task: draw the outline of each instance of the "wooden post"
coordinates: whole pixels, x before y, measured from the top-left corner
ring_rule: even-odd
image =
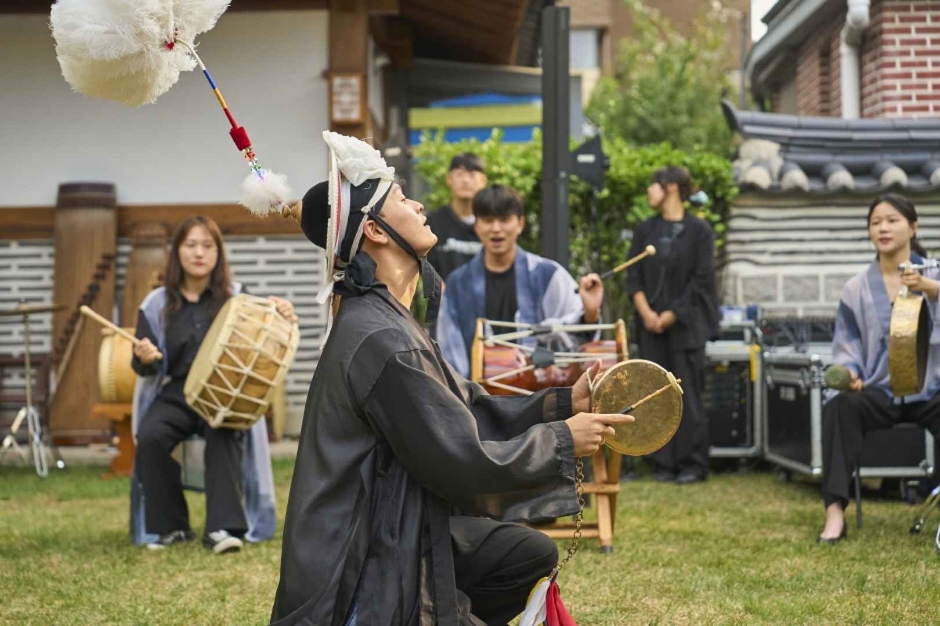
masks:
[[[331,115],[330,130],[364,139],[371,135],[368,111],[368,80],[369,2],[365,0],[331,0],[329,22],[330,50],[329,68],[326,73],[330,89]],[[337,121],[333,106],[333,75],[339,75],[348,80],[359,80],[360,88],[361,117],[356,121]]]
[[[618,361],[625,361],[629,359],[629,345],[627,332],[625,323],[622,319],[618,319],[615,324],[615,340],[617,345],[618,357]]]
[[[69,183],[60,185],[54,225],[54,241],[55,249],[53,302],[68,305],[68,309],[55,314],[53,320],[53,337],[56,342],[63,334],[68,321],[78,307],[80,298],[92,282],[97,282],[97,287],[92,309],[108,319],[112,319],[115,300],[115,271],[113,267],[96,275],[98,265],[106,255],[116,255],[117,221],[115,186],[109,183]],[[97,362],[102,337],[99,331],[86,325],[75,343],[70,366],[63,373],[49,415],[50,429],[55,441],[62,444],[77,444],[109,440],[111,428],[109,418],[93,414],[93,406],[98,397]]]
[[[482,381],[483,377],[484,363],[483,328],[483,318],[477,318],[473,342],[471,348],[471,381],[476,382]]]
[[[128,260],[125,276],[121,309],[120,325],[123,327],[136,328],[138,306],[153,288],[153,277],[164,270],[167,258],[167,247],[168,234],[166,226],[159,222],[141,222],[133,225],[130,237],[132,247]]]

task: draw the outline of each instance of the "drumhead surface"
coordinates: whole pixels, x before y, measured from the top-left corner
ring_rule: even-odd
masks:
[[[616,452],[632,456],[646,455],[658,450],[671,440],[678,428],[682,415],[682,394],[671,388],[636,408],[631,414],[636,418],[634,423],[615,426],[616,436],[606,439],[605,444]],[[595,413],[617,413],[647,396],[670,384],[666,369],[650,361],[636,359],[619,363],[610,369],[595,383],[592,398],[592,408]]]
[[[266,299],[244,294],[231,297],[219,311],[199,349],[184,385],[184,392],[187,403],[213,427],[247,429],[263,415],[285,377],[299,345],[299,327],[279,315],[274,305]]]

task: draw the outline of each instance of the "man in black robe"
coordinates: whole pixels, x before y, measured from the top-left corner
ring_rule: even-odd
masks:
[[[434,299],[436,276],[423,258],[437,239],[425,224],[422,205],[406,199],[379,155],[359,141],[324,132],[330,151],[330,181],[311,188],[295,211],[308,238],[326,250],[340,303],[309,392],[285,523],[280,581],[272,614],[273,624],[349,626],[506,624],[522,610],[531,587],[555,567],[558,555],[553,542],[529,528],[474,515],[520,520],[576,513],[575,456],[592,454],[613,431],[611,425],[633,421],[629,416],[588,415],[589,393],[585,376],[571,389],[546,390],[528,397],[492,397],[448,368],[437,347],[409,311],[420,270]]]

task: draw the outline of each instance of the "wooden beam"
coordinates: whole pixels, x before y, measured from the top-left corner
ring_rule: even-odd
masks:
[[[329,8],[330,0],[233,0],[228,11],[266,11],[289,10],[325,10]]]
[[[396,15],[400,13],[401,9],[401,0],[369,0],[369,13],[372,15]]]
[[[283,235],[299,235],[303,233],[295,221],[277,216],[262,218],[255,217],[239,205],[222,204],[216,205],[123,206],[118,208],[118,237],[129,237],[137,224],[147,222],[161,222],[170,230],[191,215],[207,215],[218,223],[223,233],[229,235],[255,235],[260,236]],[[55,213],[54,207],[27,207],[23,208],[0,208],[0,240],[52,239]]]
[[[239,205],[172,205],[170,206],[144,206],[120,207],[118,213],[118,236],[129,236],[136,224],[140,222],[159,222],[165,224],[172,233],[174,227],[187,218],[196,215],[207,215],[218,223],[224,235],[297,235],[302,234],[300,227],[294,220],[275,215],[263,218],[255,216]]]
[[[391,67],[395,69],[406,69],[413,65],[415,56],[414,52],[413,37],[410,25],[407,21],[400,17],[394,16],[372,16],[369,23],[370,31],[377,46],[388,54]]]
[[[6,208],[0,209],[0,239],[8,240],[31,239],[52,239],[55,214],[55,207],[27,207],[25,208]]]

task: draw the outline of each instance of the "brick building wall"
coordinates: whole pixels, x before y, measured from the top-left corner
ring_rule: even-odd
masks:
[[[880,10],[881,48],[878,67],[882,99],[880,106],[872,105],[876,117],[940,117],[940,2],[912,2],[908,0],[884,0],[877,5]]]
[[[842,12],[834,22],[829,37],[830,55],[829,53],[830,70],[829,74],[830,80],[829,90],[830,104],[830,114],[834,117],[841,117],[842,113],[841,102],[841,29],[846,17],[846,13]]]
[[[940,117],[940,1],[874,0],[871,7],[870,24],[862,40],[861,53],[862,84],[861,113],[863,118],[904,117]],[[840,53],[841,30],[845,20],[844,11],[830,24],[820,28],[799,47],[796,54],[795,67],[798,96],[798,115],[841,117]],[[779,94],[771,91],[770,102],[779,101]],[[782,67],[779,71],[782,80],[787,70]]]
[[[838,31],[834,26],[820,32],[805,42],[797,52],[796,78],[798,97],[798,115],[829,116],[832,110],[832,65],[831,61],[833,30],[838,37]]]
[[[861,49],[861,84],[862,88],[861,101],[861,117],[866,118],[883,117],[886,100],[883,85],[886,71],[882,66],[884,19],[884,3],[875,3],[871,8],[870,15],[871,19],[869,28],[864,38]]]

